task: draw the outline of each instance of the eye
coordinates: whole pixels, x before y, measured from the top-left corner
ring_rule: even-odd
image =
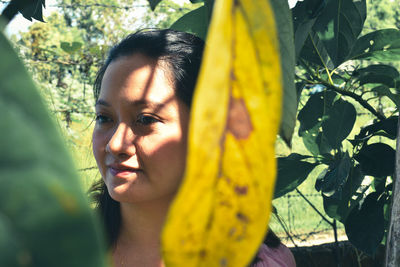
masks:
[[[153,116],[144,114],[140,114],[137,118],[136,123],[143,125],[150,125],[154,123],[161,121]]]
[[[97,114],[95,119],[96,123],[103,124],[111,121],[112,120],[108,117],[100,114]]]

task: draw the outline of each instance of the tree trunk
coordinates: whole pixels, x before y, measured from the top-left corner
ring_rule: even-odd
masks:
[[[389,229],[388,233],[386,246],[385,267],[396,267],[400,266],[400,177],[400,121],[398,120],[396,152],[395,172],[393,184],[392,205]]]

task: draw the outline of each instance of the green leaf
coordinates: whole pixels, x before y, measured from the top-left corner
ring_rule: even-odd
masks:
[[[296,88],[297,102],[301,101],[300,100],[300,97],[303,89],[305,88],[306,84],[306,83],[302,81],[303,82],[298,82],[295,84]]]
[[[343,189],[348,177],[352,166],[352,162],[348,154],[349,153],[345,153],[343,157],[332,164],[327,171],[322,172],[316,181],[315,187],[317,191],[322,191],[323,196],[332,197],[339,199],[342,197],[342,193]]]
[[[360,164],[363,172],[365,175],[369,175],[377,177],[381,177],[393,175],[394,171],[395,161],[395,150],[387,144],[381,143],[376,143],[368,145],[362,147],[362,148],[354,157]]]
[[[334,65],[329,54],[328,53],[324,44],[320,39],[318,35],[315,31],[311,31],[308,36],[300,53],[300,57],[301,59],[315,64],[324,68],[325,66],[330,69],[334,69]]]
[[[360,133],[355,136],[355,140],[359,140],[364,141],[368,140],[370,137],[375,136],[384,136],[389,138],[393,140],[396,139],[397,133],[398,116],[393,116],[384,120],[376,122],[370,125],[363,127],[360,131]]]
[[[369,255],[373,255],[384,236],[384,210],[383,212],[384,201],[378,201],[379,193],[375,192],[368,195],[365,199],[360,209],[354,208],[348,216],[345,222],[345,226],[346,234],[350,242],[357,248],[363,251]]]
[[[317,18],[316,12],[319,8],[320,12],[323,9],[318,7],[321,6],[324,1],[316,0],[314,1],[309,1],[297,2],[296,6],[292,10],[292,16],[294,31],[294,35],[295,51],[296,59],[298,58],[306,40],[307,40],[309,34]]]
[[[284,88],[282,114],[280,129],[280,135],[285,142],[290,146],[293,133],[296,122],[297,109],[298,103],[296,89],[294,81],[295,79],[294,75],[295,63],[295,53],[293,35],[293,25],[291,21],[292,18],[288,3],[287,1],[277,0],[272,0],[271,5],[274,11],[275,19],[279,41],[281,65],[281,72],[283,76],[283,86]]]
[[[334,1],[327,1],[327,5],[319,16],[313,26],[313,30],[317,33],[320,39],[328,53],[335,67],[343,63],[353,47],[359,34],[361,33],[366,16],[366,0],[336,0]]]
[[[156,7],[162,0],[148,0],[151,10],[154,11]]]
[[[68,53],[68,54],[72,54],[79,50],[82,46],[83,44],[79,42],[74,42],[70,43],[66,42],[61,42],[60,45],[61,49]]]
[[[208,11],[205,5],[198,8],[189,12],[180,18],[172,24],[170,28],[176,30],[191,33],[205,40],[206,38],[208,27]]]
[[[25,251],[26,251],[19,239],[18,234],[14,232],[14,228],[9,218],[0,212],[0,249],[1,253],[0,262],[0,266],[23,266],[23,263],[18,261],[18,257],[14,257],[17,255],[24,255]]]
[[[191,3],[195,4],[196,3],[200,3],[205,1],[203,0],[190,0]]]
[[[374,177],[374,178],[371,185],[372,185],[373,190],[381,194],[384,192],[387,179],[387,176],[383,176],[385,177]]]
[[[0,151],[7,151],[0,154],[0,220],[3,228],[10,230],[8,238],[16,237],[18,243],[12,251],[0,250],[0,259],[6,257],[5,253],[11,253],[6,256],[17,258],[22,248],[26,259],[25,266],[105,266],[102,238],[97,223],[94,219],[86,197],[81,188],[74,166],[48,113],[32,81],[11,46],[2,33],[0,33],[0,115],[0,126],[1,130]],[[17,245],[23,243],[23,248]],[[14,241],[10,238],[10,244]]]
[[[353,49],[347,59],[366,59],[378,61],[388,62],[392,62],[400,59],[400,30],[394,29],[385,29],[372,32],[363,36],[358,39],[353,48]]]
[[[317,164],[304,161],[302,160],[310,157],[308,156],[301,155],[294,153],[286,157],[282,157],[278,158],[278,176],[276,181],[274,194],[274,198],[278,198],[290,192],[296,188],[305,181],[311,171],[315,168]]]
[[[336,98],[337,94],[331,91],[325,91],[314,94],[312,94],[305,105],[301,110],[298,115],[298,119],[300,123],[299,132],[298,131],[299,136],[303,136],[304,132],[313,128],[322,121],[323,116],[325,116],[327,111],[333,104],[334,99]]]
[[[331,91],[326,91],[325,91],[314,94],[309,98],[306,104],[298,114],[298,118],[300,125],[298,133],[307,149],[314,155],[318,155],[328,153],[333,149],[329,144],[324,132],[322,132],[322,122],[325,118],[328,111],[332,106],[337,94]]]
[[[391,92],[390,88],[385,85],[380,85],[382,86],[378,86],[371,89],[371,91],[375,92],[379,96],[385,96],[389,98],[396,106],[398,108],[400,108],[400,94],[396,94]]]
[[[342,142],[350,133],[353,128],[357,115],[356,110],[352,104],[348,102],[341,99],[338,99],[328,111],[325,118],[322,123],[322,130],[326,137],[329,143],[332,148],[339,148]]]
[[[327,215],[332,218],[336,219],[343,223],[344,223],[348,215],[353,208],[360,202],[356,198],[354,201],[353,197],[358,193],[356,192],[359,188],[364,178],[359,165],[358,166],[353,167],[341,192],[340,197],[337,195],[333,195],[330,197],[323,195],[323,201],[324,209]]]
[[[353,77],[357,77],[361,85],[372,83],[380,83],[389,87],[394,88],[396,87],[396,81],[399,77],[399,73],[396,68],[388,65],[380,64],[374,64],[376,65],[371,65],[365,68],[358,69],[353,73]]]
[[[302,139],[305,146],[314,156],[316,156],[324,154],[329,154],[332,150],[333,149],[329,144],[325,135],[322,131],[321,126],[321,122],[320,122],[312,128],[302,133]]]
[[[28,4],[23,3],[23,1],[18,1],[20,2],[19,7],[20,7],[19,11],[23,16],[25,18],[31,21],[32,21],[32,18],[42,22],[44,22],[42,12],[42,6],[45,7],[45,0],[33,0]]]

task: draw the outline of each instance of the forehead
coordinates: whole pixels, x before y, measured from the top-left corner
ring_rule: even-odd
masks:
[[[164,102],[169,99],[176,98],[175,92],[165,66],[156,60],[147,57],[140,54],[134,54],[129,56],[124,56],[113,61],[107,68],[102,81],[99,99],[121,98],[129,102],[134,101],[143,100],[153,102]]]

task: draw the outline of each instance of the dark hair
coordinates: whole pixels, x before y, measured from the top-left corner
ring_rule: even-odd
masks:
[[[121,57],[136,54],[141,54],[149,58],[162,61],[167,67],[172,76],[177,97],[190,107],[195,86],[200,66],[204,45],[203,40],[191,34],[167,29],[162,30],[152,30],[146,31],[142,30],[128,36],[110,50],[108,57],[104,64],[98,72],[94,85],[94,95],[97,100],[100,93],[102,79],[106,70],[110,63]]]
[[[172,30],[164,29],[166,30],[152,30],[146,31],[142,30],[128,36],[110,50],[107,58],[104,64],[100,69],[97,75],[94,85],[94,94],[96,101],[100,93],[102,80],[107,67],[114,61],[121,57],[128,56],[135,54],[140,54],[149,58],[162,62],[161,66],[166,67],[175,88],[177,97],[190,107],[195,86],[200,67],[204,44],[203,40],[191,34]],[[109,245],[113,245],[118,237],[121,223],[121,217],[119,203],[111,198],[102,179],[94,184],[89,190],[96,204],[105,228],[108,239]]]

